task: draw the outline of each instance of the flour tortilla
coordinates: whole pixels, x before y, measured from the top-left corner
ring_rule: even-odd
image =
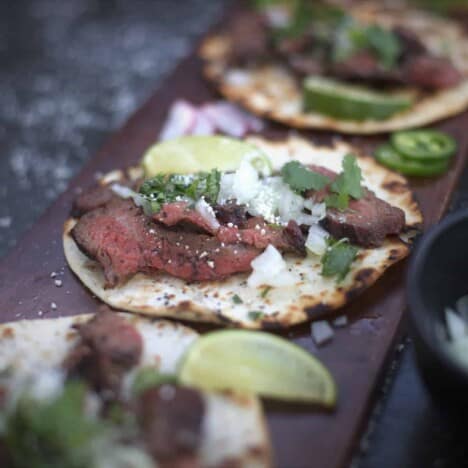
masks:
[[[270,444],[260,402],[256,397],[227,394],[204,393],[206,412],[202,428],[203,433],[200,454],[201,467],[233,466],[262,468],[271,466]],[[80,316],[38,320],[26,320],[0,325],[0,376],[7,368],[11,376],[6,384],[9,393],[24,387],[25,382],[35,381],[38,376],[47,375],[59,369],[65,357],[78,340],[77,331],[71,328],[73,324],[82,323],[90,319],[92,315],[78,315]],[[143,355],[139,366],[156,366],[164,373],[175,373],[183,355],[198,336],[195,331],[185,326],[164,320],[156,320],[129,314],[119,314],[138,329],[143,338],[144,346]],[[41,386],[35,385],[34,392],[47,392],[43,379]],[[55,391],[52,384],[50,391]]]
[[[257,115],[275,120],[296,128],[312,128],[332,130],[353,134],[370,134],[424,126],[436,121],[458,114],[468,108],[468,39],[461,26],[452,21],[434,16],[426,12],[395,7],[385,6],[377,2],[353,5],[351,13],[363,22],[376,23],[386,27],[401,26],[413,31],[432,52],[437,55],[448,56],[466,78],[456,87],[431,93],[422,93],[415,89],[405,88],[408,94],[416,96],[415,104],[408,110],[395,115],[387,120],[346,121],[311,112],[306,114],[302,109],[302,88],[286,65],[274,62],[243,68],[231,68],[226,61],[231,45],[229,36],[225,34],[211,35],[204,41],[200,50],[200,55],[205,61],[204,74],[218,89],[225,97],[242,105]]]
[[[104,279],[100,265],[83,254],[79,249],[69,233],[76,221],[70,218],[65,224],[63,240],[66,259],[70,267],[88,289],[104,302],[116,308],[156,316],[163,316],[179,319],[216,323],[228,326],[269,329],[286,327],[312,319],[342,306],[375,282],[387,268],[408,255],[410,246],[396,237],[387,239],[381,247],[373,249],[362,249],[343,283],[337,284],[335,279],[321,276],[321,263],[318,257],[301,258],[287,255],[286,260],[296,280],[293,286],[272,288],[266,297],[260,296],[265,287],[249,288],[246,282],[249,274],[237,274],[223,281],[210,281],[199,283],[189,283],[165,274],[137,274],[122,286],[105,290]],[[406,228],[408,237],[421,227],[422,216],[405,179],[401,176],[380,166],[371,157],[359,156],[357,160],[364,176],[364,185],[375,192],[377,196],[404,210],[406,217]],[[306,164],[317,164],[339,172],[343,158],[348,152],[358,153],[355,149],[344,143],[337,144],[334,148],[316,146],[303,139],[292,137],[285,141],[272,142],[259,138],[246,139],[270,155],[275,169],[279,170],[288,160],[296,159]],[[253,320],[248,311],[262,311],[264,315],[261,320]],[[234,294],[242,299],[243,303],[233,303]]]

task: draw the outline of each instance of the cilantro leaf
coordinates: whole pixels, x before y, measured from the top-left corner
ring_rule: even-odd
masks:
[[[215,169],[209,172],[201,172],[192,176],[178,175],[167,175],[159,174],[152,178],[145,181],[140,188],[140,193],[149,202],[152,213],[158,212],[164,203],[169,203],[181,199],[187,199],[195,201],[204,196],[208,202],[215,202],[219,194],[221,173]]]
[[[263,291],[262,291],[260,295],[262,298],[266,298],[266,297],[268,294],[273,288],[270,286],[266,286],[268,287],[265,287]]]
[[[349,196],[347,193],[343,192],[344,193],[333,193],[325,197],[325,201],[327,208],[335,208],[341,211],[345,210],[348,207],[349,203]]]
[[[366,35],[369,46],[377,56],[381,64],[387,69],[393,68],[396,64],[401,53],[401,45],[397,36],[391,31],[385,29],[377,25],[371,25],[366,30]]]
[[[248,314],[248,318],[251,320],[257,321],[258,320],[262,318],[263,318],[264,314],[262,311],[249,311]]]
[[[344,239],[339,240],[341,241],[331,240],[328,248],[321,260],[322,266],[322,270],[321,274],[325,277],[331,277],[336,276],[338,282],[343,281],[350,269],[351,265],[355,259],[359,249],[355,246],[351,245],[348,240]]]
[[[243,303],[243,300],[236,294],[232,296],[232,300],[234,304],[239,304]]]
[[[133,382],[132,389],[132,393],[135,395],[141,394],[141,393],[150,388],[159,386],[163,384],[173,384],[177,382],[177,377],[173,374],[161,373],[156,368],[149,366],[139,369]]]
[[[298,192],[303,192],[307,190],[314,190],[318,191],[322,189],[331,182],[329,178],[317,172],[312,171],[297,161],[292,161],[285,164],[282,168],[281,173],[284,181],[294,190]]]
[[[93,465],[93,454],[91,450],[93,445],[98,439],[108,436],[107,427],[104,423],[86,416],[83,409],[86,387],[78,382],[71,382],[66,384],[62,394],[52,401],[39,402],[24,395],[20,398],[14,410],[7,417],[5,429],[4,440],[12,459],[14,466],[36,468],[85,468]]]
[[[332,61],[339,62],[346,60],[364,50],[370,51],[378,60],[381,65],[387,69],[393,68],[397,63],[402,51],[400,42],[397,35],[393,32],[376,25],[366,26],[359,23],[351,17],[345,17],[336,29],[334,42],[332,50]]]
[[[362,174],[355,157],[349,154],[344,157],[342,164],[342,171],[336,178],[330,186],[331,194],[327,196],[325,200],[327,207],[342,210],[347,209],[349,202],[349,198],[360,199],[365,194],[361,185],[362,178]]]

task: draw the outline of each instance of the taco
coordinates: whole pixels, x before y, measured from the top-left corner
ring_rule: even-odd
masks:
[[[453,21],[426,12],[382,2],[356,2],[348,11],[319,2],[303,0],[295,2],[271,2],[262,8],[239,11],[222,32],[208,36],[201,46],[200,54],[204,61],[204,74],[225,97],[242,105],[254,113],[297,128],[313,128],[333,130],[345,133],[370,134],[426,125],[464,111],[468,106],[468,40],[462,26]]]
[[[193,466],[202,467],[235,466],[270,467],[270,448],[260,402],[252,396],[204,392],[176,384],[174,380],[181,359],[187,349],[197,338],[197,332],[179,324],[143,318],[128,314],[118,314],[104,307],[97,314],[9,323],[0,326],[0,458],[2,465],[11,467],[140,468]]]
[[[65,255],[71,269],[89,290],[103,301],[116,308],[150,315],[252,328],[273,328],[288,327],[341,307],[376,281],[389,267],[409,254],[409,239],[421,226],[422,216],[405,179],[377,164],[373,158],[361,155],[347,144],[340,143],[333,147],[320,147],[298,137],[275,142],[253,137],[241,143],[224,137],[186,137],[155,146],[154,155],[162,162],[162,148],[176,147],[179,158],[168,157],[171,172],[144,179],[141,171],[117,171],[104,178],[99,185],[81,194],[74,203],[73,216],[65,223],[63,239]],[[187,148],[201,147],[209,141],[218,144],[217,161],[210,159],[211,170],[207,172],[173,174],[174,163],[182,168],[181,158],[185,155],[187,167],[196,168],[194,155]],[[247,154],[235,165],[223,158],[222,149],[233,146],[243,144]]]

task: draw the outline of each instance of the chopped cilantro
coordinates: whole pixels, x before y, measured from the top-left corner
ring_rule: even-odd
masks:
[[[192,176],[180,175],[167,175],[159,174],[152,178],[145,181],[140,188],[140,193],[149,201],[152,212],[158,212],[163,204],[181,199],[186,199],[194,201],[202,197],[211,202],[215,202],[219,193],[221,173],[215,169],[210,172],[201,172]]]
[[[51,401],[39,402],[25,395],[20,398],[14,410],[7,416],[3,438],[14,466],[34,468],[85,468],[93,465],[93,456],[92,447],[97,443],[99,438],[107,437],[107,426],[101,422],[85,415],[83,409],[86,387],[78,382],[71,382],[66,384],[62,394]]]
[[[133,394],[138,394],[152,387],[156,387],[165,384],[172,384],[176,383],[176,376],[172,374],[164,374],[159,372],[156,368],[148,366],[140,369],[136,375],[132,386],[132,390]]]
[[[282,167],[281,172],[284,181],[294,190],[298,192],[303,192],[307,190],[315,190],[317,191],[323,189],[326,185],[330,183],[330,179],[322,174],[312,171],[297,161],[292,161],[287,163]]]
[[[248,318],[252,320],[256,321],[262,318],[263,318],[264,314],[262,311],[249,311],[248,314]]]
[[[232,296],[232,300],[235,304],[239,304],[243,303],[243,300],[236,294]]]
[[[349,154],[344,157],[342,164],[342,171],[336,178],[330,186],[330,191],[332,192],[325,200],[328,207],[343,210],[348,207],[349,197],[356,199],[360,199],[363,195],[363,190],[361,185],[362,177],[361,171],[354,156]]]
[[[271,290],[273,288],[270,286],[266,286],[268,287],[265,287],[260,296],[263,298],[265,298]]]
[[[352,263],[355,259],[358,251],[358,248],[350,244],[347,239],[342,239],[338,241],[334,239],[329,239],[329,246],[321,261],[322,263],[322,275],[326,277],[331,277],[336,276],[338,282],[343,281],[350,269]]]
[[[401,54],[401,45],[397,36],[391,31],[383,28],[377,25],[366,26],[359,23],[352,18],[348,16],[341,21],[336,30],[332,53],[332,61],[339,62],[346,60],[351,57],[364,50],[370,51],[378,60],[381,65],[387,69],[393,68],[397,63],[398,59]]]

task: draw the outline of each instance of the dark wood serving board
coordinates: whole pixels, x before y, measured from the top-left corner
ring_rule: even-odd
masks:
[[[309,350],[323,361],[336,379],[339,390],[339,403],[335,412],[328,413],[301,406],[282,405],[266,402],[265,407],[273,445],[276,467],[293,467],[337,468],[347,465],[364,427],[379,383],[396,341],[400,336],[405,307],[404,280],[406,267],[404,262],[389,270],[379,282],[337,314],[346,313],[351,321],[347,327],[336,331],[333,342],[317,350],[310,336],[310,324],[292,328],[282,334]],[[94,312],[98,303],[67,268],[61,246],[62,225],[67,216],[77,189],[91,185],[97,174],[136,163],[146,148],[154,142],[171,103],[178,97],[200,102],[217,98],[216,94],[202,78],[200,62],[194,53],[185,59],[159,89],[101,149],[68,188],[0,264],[0,322]],[[468,155],[468,113],[441,123],[438,127],[452,134],[459,141],[459,152],[450,171],[438,179],[414,181],[412,185],[425,217],[425,227],[435,224],[444,213]],[[370,152],[382,137],[351,137],[346,140]],[[314,141],[331,142],[336,135],[316,132],[303,132],[304,136]],[[286,136],[289,130],[282,126],[271,123],[265,132],[268,136],[277,137]],[[54,279],[62,280],[62,286],[56,286]],[[57,309],[53,311],[51,303],[56,303]],[[50,277],[52,272],[58,273],[55,278]]]

